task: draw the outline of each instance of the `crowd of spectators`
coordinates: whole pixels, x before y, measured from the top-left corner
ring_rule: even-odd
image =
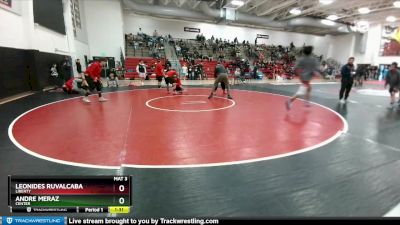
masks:
[[[288,46],[274,45],[258,44],[259,40],[255,40],[254,44],[244,40],[241,43],[236,36],[233,40],[212,37],[208,39],[202,34],[198,34],[194,40],[182,39],[174,39],[169,35],[163,37],[158,35],[156,29],[152,36],[144,34],[140,28],[137,36],[130,34],[126,35],[127,43],[136,49],[142,46],[148,47],[151,52],[151,56],[155,58],[161,58],[161,54],[164,50],[164,43],[168,42],[175,50],[177,57],[184,61],[188,79],[205,79],[203,62],[208,61],[222,61],[232,74],[239,69],[241,74],[257,78],[265,76],[270,79],[276,79],[279,77],[286,79],[291,79],[294,75],[293,67],[296,60],[296,56],[300,55],[299,49],[292,42]],[[327,74],[331,72],[331,66],[327,63],[322,63],[321,71]],[[322,56],[318,57],[322,60]]]
[[[164,44],[166,40],[166,38],[158,35],[158,34],[157,30],[154,31],[152,36],[146,34],[142,32],[141,28],[139,28],[137,35],[133,35],[132,33],[128,34],[125,35],[126,42],[128,46],[132,46],[133,47],[135,51],[139,50],[143,48],[148,48],[150,56],[158,59],[162,57],[163,56],[164,48]]]
[[[197,35],[195,40],[176,40],[174,43],[177,56],[182,58],[187,64],[188,68],[197,66],[192,63],[198,59],[203,60],[214,60],[223,61],[232,74],[236,71],[237,67],[240,71],[241,75],[246,74],[254,78],[259,78],[261,73],[272,79],[276,79],[277,75],[289,79],[293,77],[293,68],[296,58],[297,50],[293,43],[286,47],[280,45],[276,46],[272,45],[258,44],[253,45],[246,41],[239,42],[239,40],[235,37],[233,41],[212,36],[210,39],[206,39],[202,34]],[[201,54],[203,49],[211,53],[207,55]]]

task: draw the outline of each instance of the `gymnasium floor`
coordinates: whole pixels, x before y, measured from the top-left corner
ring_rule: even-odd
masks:
[[[91,105],[86,105],[77,98],[60,93],[43,92],[0,105],[0,152],[0,177],[4,181],[0,183],[0,214],[9,215],[7,204],[7,175],[133,175],[133,208],[131,216],[140,217],[225,217],[248,218],[320,216],[339,217],[345,216],[382,217],[400,202],[400,140],[400,111],[387,109],[389,98],[380,83],[370,82],[361,89],[353,88],[349,102],[343,106],[339,105],[337,99],[339,84],[314,84],[311,108],[305,107],[301,101],[297,102],[288,113],[283,102],[297,90],[298,85],[268,84],[255,83],[248,85],[234,86],[232,102],[223,98],[207,99],[210,85],[189,86],[183,96],[167,96],[165,89],[159,90],[155,86],[127,87],[111,90],[104,96],[111,101],[99,104],[94,96]]]

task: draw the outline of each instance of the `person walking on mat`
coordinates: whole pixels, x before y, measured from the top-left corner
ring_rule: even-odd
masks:
[[[391,65],[391,67],[385,79],[385,89],[389,84],[389,89],[390,97],[391,99],[389,108],[391,109],[395,108],[396,97],[396,93],[398,93],[400,89],[400,70],[396,67],[398,66],[397,62],[393,62]],[[400,100],[399,98],[399,102],[400,104]]]
[[[230,89],[229,85],[228,76],[227,72],[225,68],[221,63],[222,62],[218,62],[217,66],[216,64],[215,72],[216,76],[217,76],[214,82],[214,84],[212,88],[211,93],[208,98],[211,99],[215,94],[217,90],[219,82],[224,83],[225,86],[227,90],[227,97],[228,99],[232,99],[231,95],[230,94]]]
[[[91,91],[95,89],[97,90],[100,102],[104,102],[108,100],[103,97],[102,96],[102,90],[101,75],[102,67],[106,65],[107,63],[107,59],[103,58],[98,61],[93,62],[87,69],[84,73],[82,77],[82,87],[85,91],[85,94],[82,100],[86,103],[90,103],[90,101],[88,97]]]
[[[341,88],[339,94],[339,99],[341,104],[347,103],[346,102],[348,98],[354,82],[355,69],[354,68],[354,57],[350,57],[348,60],[348,63],[341,68],[341,77],[342,75],[341,82]],[[343,98],[344,96],[344,100]]]
[[[287,100],[286,105],[287,109],[290,110],[292,104],[299,96],[304,95],[306,101],[305,106],[309,106],[309,103],[311,91],[310,79],[311,80],[314,74],[320,75],[319,68],[319,63],[317,59],[311,55],[313,50],[313,46],[305,46],[302,51],[303,55],[296,63],[294,70],[297,75],[299,75],[302,84],[300,86],[297,92],[291,98]]]

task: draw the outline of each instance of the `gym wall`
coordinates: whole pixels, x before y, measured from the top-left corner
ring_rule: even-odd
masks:
[[[50,68],[53,63],[57,63],[59,75],[62,76],[63,72],[61,68],[61,63],[65,56],[51,53],[47,53],[36,50],[25,50],[12,48],[0,47],[0,98],[2,98],[28,91],[38,91],[48,86],[56,85],[60,85],[63,83],[61,79],[57,80],[50,77]]]

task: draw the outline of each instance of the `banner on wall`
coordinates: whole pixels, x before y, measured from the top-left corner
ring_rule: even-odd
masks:
[[[257,34],[257,38],[265,39],[269,39],[269,35]]]
[[[394,35],[393,37],[399,44],[400,42],[400,25],[397,29],[397,30]]]
[[[0,4],[6,5],[7,6],[11,8],[12,6],[12,0],[0,0]]]
[[[200,33],[200,29],[198,28],[196,28],[184,27],[184,31],[187,32],[189,32]]]
[[[15,1],[11,0],[0,0],[0,8],[5,10],[10,11],[19,15],[21,15],[22,11],[21,9],[21,5],[23,1],[19,0]]]
[[[381,39],[380,52],[380,56],[400,56],[400,25],[394,25],[390,26],[384,26],[382,29]]]

